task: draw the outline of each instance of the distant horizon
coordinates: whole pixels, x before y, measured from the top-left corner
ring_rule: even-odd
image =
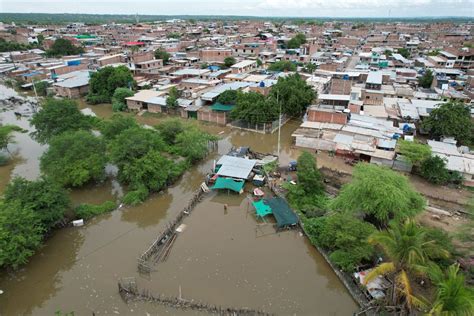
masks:
[[[0,0],[0,12],[20,14],[26,11],[30,14],[59,14],[126,15],[193,16],[247,16],[269,18],[405,18],[442,18],[446,17],[474,18],[474,0],[399,0],[388,2],[384,0],[262,0],[258,1],[250,0],[144,0],[83,0],[79,2],[64,0]]]
[[[341,19],[345,20],[350,19],[382,19],[386,20],[395,19],[471,19],[474,21],[474,16],[448,15],[428,16],[430,15],[410,16],[389,16],[391,17],[383,16],[294,16],[290,15],[284,16],[280,16],[252,15],[248,14],[244,15],[234,14],[211,14],[207,15],[203,14],[156,14],[134,13],[88,13],[66,12],[58,12],[54,13],[44,12],[0,12],[0,17],[3,15],[32,15],[36,14],[41,15],[78,15],[101,16],[128,16],[133,17],[137,16],[142,17],[186,17],[195,18],[204,17],[207,19],[215,17],[218,18],[222,17],[239,18],[258,18],[281,19],[299,19],[303,20],[310,19]]]

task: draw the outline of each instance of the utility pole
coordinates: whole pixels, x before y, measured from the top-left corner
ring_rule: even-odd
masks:
[[[280,159],[280,149],[281,131],[281,115],[282,110],[281,107],[281,103],[279,101],[279,93],[277,90],[277,102],[279,106],[279,119],[278,136],[278,145],[277,149],[278,159]]]

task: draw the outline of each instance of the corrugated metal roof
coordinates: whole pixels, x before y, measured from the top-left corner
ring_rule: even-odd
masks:
[[[247,179],[252,171],[253,168],[256,162],[256,160],[247,159],[243,158],[224,155],[219,160],[216,165],[222,165],[217,173],[220,176],[231,177],[241,179]]]

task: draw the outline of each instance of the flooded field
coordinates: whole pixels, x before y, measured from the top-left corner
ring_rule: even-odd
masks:
[[[259,152],[277,153],[277,135],[263,135],[209,125],[202,126],[210,132],[220,134],[219,149],[206,160],[190,169],[175,185],[153,196],[140,206],[128,207],[94,218],[81,228],[67,228],[58,230],[21,270],[11,274],[0,272],[0,288],[5,292],[0,297],[0,315],[52,315],[58,310],[65,312],[73,311],[78,315],[130,314],[145,315],[195,315],[200,313],[173,309],[147,303],[124,304],[118,293],[117,281],[123,277],[135,277],[140,289],[148,289],[151,293],[178,296],[180,287],[183,298],[197,300],[216,305],[253,308],[282,315],[349,315],[357,309],[356,304],[321,256],[299,232],[289,231],[276,234],[271,225],[257,222],[244,194],[210,193],[184,222],[187,226],[177,239],[167,260],[157,265],[149,277],[140,276],[137,271],[137,258],[165,226],[187,203],[211,167],[214,160],[234,146],[248,146]],[[38,159],[44,150],[26,134],[16,136],[17,144],[10,147],[17,153],[9,165],[0,167],[0,191],[14,174],[34,180],[39,174]],[[70,192],[74,203],[97,203],[118,197],[123,189],[112,179],[104,184]],[[297,158],[298,151],[290,148],[291,134],[298,126],[297,122],[289,122],[282,130],[282,163]],[[29,123],[24,119],[17,121],[11,112],[0,113],[1,123],[15,123],[27,129]],[[110,104],[90,107],[97,116],[106,117],[112,115]],[[156,124],[157,118],[138,118],[143,123],[150,125]]]

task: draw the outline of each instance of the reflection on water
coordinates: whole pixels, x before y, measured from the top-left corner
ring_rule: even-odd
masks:
[[[56,232],[22,270],[9,274],[4,271],[0,273],[0,288],[6,293],[0,296],[0,315],[34,314],[39,315],[53,315],[56,310],[75,311],[77,315],[106,314],[145,314],[196,315],[200,313],[182,311],[144,303],[124,304],[117,293],[117,280],[122,277],[136,277],[140,287],[148,289],[153,292],[176,296],[181,285],[184,297],[220,305],[247,306],[281,314],[318,315],[348,315],[357,308],[342,285],[320,255],[304,237],[293,231],[276,233],[272,226],[255,220],[254,212],[245,195],[213,193],[198,204],[191,216],[185,219],[187,229],[178,237],[167,261],[161,264],[150,279],[140,278],[136,268],[136,259],[187,203],[213,164],[213,160],[228,152],[232,146],[249,146],[257,152],[277,153],[277,134],[267,135],[252,133],[206,124],[199,124],[207,131],[221,137],[218,152],[212,154],[203,162],[189,169],[177,183],[163,192],[153,195],[140,206],[123,208],[90,220],[83,227],[62,229]],[[39,175],[38,160],[44,149],[24,134],[16,137],[18,143],[10,148],[17,150],[17,156],[8,166],[0,167],[0,191],[13,173],[32,179]],[[107,200],[117,200],[123,193],[122,187],[112,178],[101,184],[70,191],[75,205],[82,203],[101,203]],[[291,148],[291,133],[298,127],[298,122],[291,122],[282,128],[282,164],[297,157],[298,151]],[[81,108],[89,107],[98,117],[111,117],[111,105],[89,106],[81,103]],[[26,119],[17,120],[8,112],[0,113],[0,118],[7,121],[13,120],[24,128],[29,128]],[[138,120],[151,126],[156,125],[160,119],[145,117]]]

